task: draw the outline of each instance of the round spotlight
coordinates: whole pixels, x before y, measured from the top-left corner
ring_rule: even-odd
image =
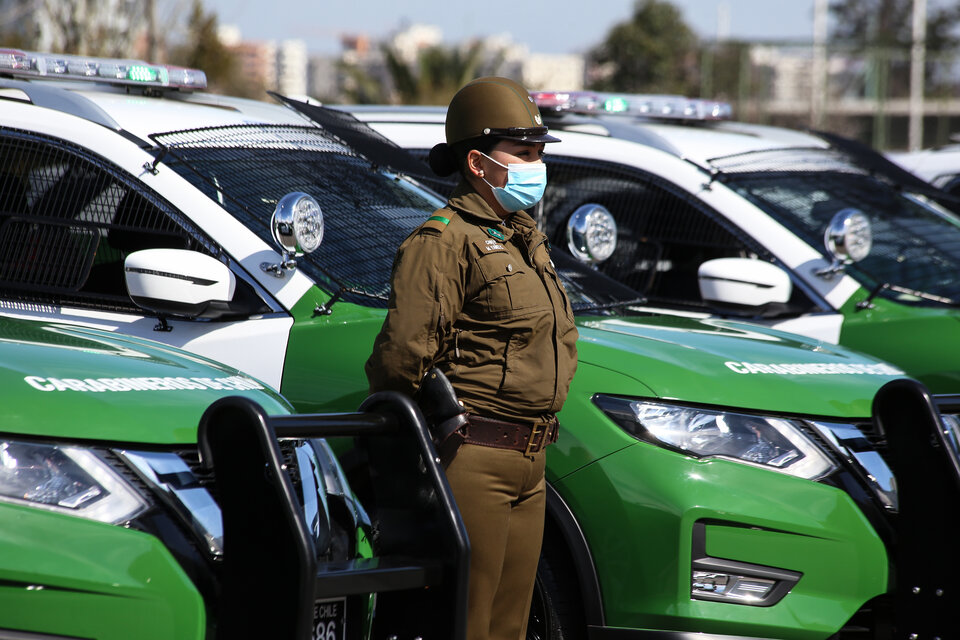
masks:
[[[568,250],[579,260],[589,264],[599,263],[609,258],[615,252],[617,240],[617,227],[615,219],[606,207],[598,204],[586,204],[577,208],[568,220],[567,227]]]
[[[284,250],[295,256],[313,252],[320,246],[324,232],[324,219],[319,205],[313,197],[301,192],[293,192],[283,197],[276,206],[272,217],[271,226],[274,239]]]
[[[860,210],[852,207],[840,210],[833,216],[824,233],[824,242],[828,251],[836,260],[848,264],[862,260],[868,256],[872,247],[872,234],[871,227],[868,217]]]

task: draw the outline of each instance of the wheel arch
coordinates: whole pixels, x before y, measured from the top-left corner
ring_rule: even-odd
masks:
[[[548,482],[546,486],[546,518],[545,535],[558,537],[577,578],[585,621],[588,626],[605,626],[605,616],[599,580],[592,555],[584,533],[575,515],[556,489]]]

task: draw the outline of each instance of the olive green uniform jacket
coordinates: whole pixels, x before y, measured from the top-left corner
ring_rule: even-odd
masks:
[[[525,211],[512,214],[503,221],[465,181],[460,183],[446,205],[402,242],[394,262],[388,313],[365,368],[371,391],[394,390],[413,395],[426,371],[436,365],[447,375],[466,409],[484,416],[533,424],[549,420],[563,405],[577,362],[576,345],[577,333],[569,301],[549,257],[548,240]]]

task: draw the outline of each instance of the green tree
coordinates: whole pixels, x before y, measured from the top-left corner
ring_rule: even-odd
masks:
[[[913,0],[833,0],[829,6],[833,19],[832,38],[849,43],[861,49],[878,46],[883,47],[909,48],[912,42]],[[954,3],[939,6],[931,2],[928,8],[926,37],[928,50],[939,51],[956,46],[960,40],[955,30],[960,19],[960,7]]]
[[[432,105],[447,104],[457,90],[468,81],[484,73],[494,73],[503,60],[499,52],[487,59],[482,43],[476,42],[464,48],[453,48],[440,45],[429,47],[421,51],[413,62],[406,61],[389,43],[380,47],[384,66],[353,64],[340,65],[347,78],[346,91],[349,99],[356,103],[386,103]]]
[[[664,0],[637,0],[629,20],[614,25],[603,42],[588,53],[588,61],[591,68],[589,85],[593,90],[643,93],[669,93],[696,94],[698,90],[697,65],[697,39],[693,31],[684,21],[679,8]]]
[[[201,0],[194,0],[188,22],[185,42],[172,48],[170,52],[170,60],[173,64],[204,70],[210,91],[260,98],[265,97],[262,86],[257,86],[240,77],[235,54],[220,41],[217,31],[217,16],[214,12],[206,13]]]
[[[448,103],[456,91],[467,82],[475,77],[482,62],[483,49],[481,43],[477,42],[464,49],[439,46],[428,47],[421,52],[413,66],[404,63],[393,49],[385,45],[383,49],[386,64],[401,104],[421,104],[432,105]]]
[[[347,102],[355,104],[390,104],[389,92],[382,79],[375,70],[360,64],[340,60],[337,66],[343,78],[342,85],[342,92]]]
[[[0,37],[5,46],[32,49],[42,48],[48,51],[81,55],[118,57],[129,56],[135,42],[144,32],[140,18],[144,8],[144,0],[105,2],[101,0],[73,0],[66,2],[59,0],[0,0]]]
[[[873,61],[872,80],[865,89],[867,93],[882,92],[890,96],[905,96],[909,86],[909,58],[913,35],[913,0],[833,0],[830,5],[832,20],[832,40],[836,45],[847,48],[854,53],[868,53]],[[960,42],[957,27],[960,22],[960,6],[953,2],[942,4],[931,2],[928,7],[926,31],[926,48],[928,61],[940,54],[955,48]],[[947,78],[939,78],[932,73],[933,64],[927,64],[927,86],[930,91]]]

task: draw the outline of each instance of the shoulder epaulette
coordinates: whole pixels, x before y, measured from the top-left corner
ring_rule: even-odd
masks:
[[[441,233],[445,230],[451,219],[438,215],[433,215],[420,227],[423,229],[430,229],[435,230]]]

